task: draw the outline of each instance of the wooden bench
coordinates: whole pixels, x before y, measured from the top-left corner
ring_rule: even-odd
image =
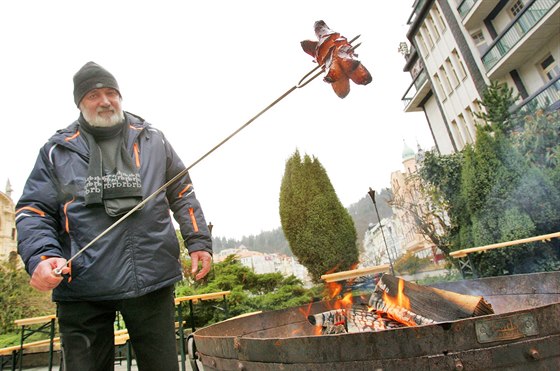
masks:
[[[48,350],[56,351],[60,350],[60,337],[56,337],[52,339],[45,339],[26,343],[7,347],[0,349],[0,358],[1,356],[0,370],[3,370],[4,366],[11,360],[11,370],[16,370],[19,361],[19,370],[22,366],[23,353],[28,352],[36,351],[38,352]],[[50,366],[52,370],[52,361]]]
[[[469,248],[456,251],[450,253],[451,257],[458,259],[461,272],[463,279],[467,273],[477,278],[478,275],[472,262],[469,255],[472,253],[483,252],[494,249],[508,247],[538,241],[548,241],[554,238],[560,238],[560,232],[556,232],[554,233],[531,237],[517,240],[486,245],[478,247]]]
[[[0,349],[0,355],[10,355],[13,351],[26,350],[47,346],[51,343],[51,339],[45,339],[26,343],[22,345],[16,345],[3,348]],[[53,345],[59,349],[60,349],[60,337],[55,337],[53,340]]]
[[[487,251],[492,249],[501,248],[522,244],[527,243],[538,241],[546,241],[551,239],[560,237],[560,231],[555,233],[527,238],[506,242],[497,243],[478,247],[464,249],[456,251],[450,253],[451,256],[455,258],[460,258],[465,257],[470,253]]]
[[[115,346],[115,361],[121,361],[126,358],[127,366],[127,371],[131,371],[132,351],[130,342],[130,338],[127,329],[115,330],[114,344]],[[125,354],[123,357],[121,354],[124,349]]]
[[[389,271],[390,265],[389,264],[376,266],[357,269],[347,271],[343,271],[329,274],[325,274],[320,277],[327,283],[341,281],[377,273],[383,273]]]
[[[2,362],[0,366],[1,371],[10,359],[12,362],[11,370],[16,370],[18,367],[18,358],[20,361],[20,365],[24,353],[33,351],[40,352],[50,348],[52,343],[52,351],[60,351],[61,347],[60,341],[60,337],[55,337],[52,339],[46,339],[29,342],[23,344],[10,346],[0,349],[0,357],[2,357]],[[126,359],[127,363],[127,370],[131,370],[132,350],[129,341],[128,329],[121,329],[114,332],[114,343],[118,354],[124,348],[127,354],[121,359]],[[3,360],[6,356],[7,360]],[[26,323],[30,323],[27,320]],[[52,363],[50,367],[52,368]]]
[[[201,300],[213,300],[222,298],[224,300],[226,317],[228,313],[227,304],[227,297],[232,292],[228,291],[222,291],[218,292],[177,297],[174,299],[175,305],[177,308],[177,320],[178,327],[177,331],[180,341],[180,347],[182,371],[186,370],[185,362],[186,358],[185,343],[185,338],[183,322],[183,303],[187,302],[189,303],[190,315],[191,329],[193,333],[196,331],[195,323],[194,306],[193,304]]]
[[[42,316],[15,320],[14,324],[21,329],[20,345],[4,348],[0,354],[2,358],[0,364],[0,371],[7,362],[4,358],[8,356],[11,357],[12,365],[12,370],[16,370],[16,364],[19,364],[18,370],[22,370],[22,366],[24,350],[38,347],[48,345],[49,349],[49,370],[52,370],[53,362],[53,354],[55,343],[55,329],[56,315],[48,315]],[[37,333],[41,333],[48,336],[48,339],[31,342],[25,342],[28,338]]]
[[[227,297],[232,292],[228,291],[222,291],[218,292],[193,295],[178,297],[177,296],[174,300],[176,307],[177,305],[179,326],[182,327],[182,307],[184,302],[188,302],[190,311],[191,327],[193,333],[196,329],[195,327],[194,314],[194,308],[193,304],[201,300],[213,300],[223,298],[226,306],[224,310],[225,310],[227,314]]]

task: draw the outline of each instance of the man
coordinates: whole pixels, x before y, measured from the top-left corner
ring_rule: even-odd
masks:
[[[53,290],[52,300],[56,302],[63,354],[64,369],[69,371],[110,370],[114,368],[114,323],[116,311],[120,311],[127,326],[139,369],[159,371],[178,370],[178,364],[174,326],[175,313],[173,285],[182,279],[179,247],[169,208],[177,222],[192,260],[192,274],[199,280],[209,272],[211,263],[211,236],[187,173],[117,225],[68,264],[67,260],[156,190],[186,168],[163,134],[141,118],[122,110],[120,89],[114,76],[96,63],[88,62],[74,76],[74,100],[81,113],[78,120],[53,135],[41,150],[16,208],[16,222],[18,233],[18,250],[31,278],[30,285],[39,290]],[[56,268],[62,268],[63,277],[54,273]],[[203,267],[198,271],[199,261]]]

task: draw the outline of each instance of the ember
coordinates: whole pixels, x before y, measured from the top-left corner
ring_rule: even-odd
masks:
[[[386,313],[370,311],[362,305],[358,306],[354,306],[348,309],[339,309],[308,316],[309,322],[313,325],[321,328],[321,335],[331,334],[379,331],[407,326],[388,317]]]

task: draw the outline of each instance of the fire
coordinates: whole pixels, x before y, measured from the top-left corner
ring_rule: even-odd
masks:
[[[409,310],[410,308],[410,301],[408,297],[404,294],[404,279],[403,281],[400,277],[398,283],[398,290],[396,298],[389,296],[387,292],[383,292],[383,300],[387,303],[391,305],[395,305],[403,308]]]
[[[343,299],[341,300],[342,304],[346,307],[350,306],[353,304],[352,293],[346,293],[348,294],[344,295]]]
[[[332,299],[338,296],[342,291],[342,285],[335,282],[331,282],[327,284],[328,295],[329,299]]]
[[[404,281],[400,277],[398,280],[398,288],[396,297],[391,296],[385,291],[382,296],[384,301],[387,305],[399,309],[395,309],[407,314],[411,307],[409,298],[404,294]],[[413,321],[409,321],[405,320],[406,316],[396,316],[391,313],[386,312],[387,317],[404,324],[408,326],[417,326],[417,323]]]

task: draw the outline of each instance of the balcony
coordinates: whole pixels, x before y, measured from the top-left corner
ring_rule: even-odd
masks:
[[[422,8],[426,2],[426,0],[417,0],[413,6],[413,10],[407,22],[407,25],[410,25],[415,22],[419,15]]]
[[[497,4],[496,0],[463,0],[457,8],[457,10],[461,17],[463,22],[464,27],[468,30],[471,30],[476,28],[480,28],[483,24],[484,19],[490,14]]]
[[[522,113],[530,107],[539,108],[560,109],[560,76],[558,76],[549,82],[540,89],[517,105],[511,108],[510,112],[515,112]]]
[[[410,112],[419,111],[423,110],[420,104],[431,90],[430,84],[428,83],[427,74],[424,68],[416,77],[411,84],[401,99],[405,105],[405,112]]]
[[[517,68],[528,59],[532,55],[536,54],[541,46],[549,42],[551,37],[558,32],[558,28],[560,24],[560,0],[535,0],[523,9],[494,42],[490,45],[488,49],[482,57],[482,61],[487,71],[487,76],[492,79],[498,78],[513,69]]]
[[[478,0],[463,0],[460,4],[457,9],[463,20],[465,17],[469,12]]]

